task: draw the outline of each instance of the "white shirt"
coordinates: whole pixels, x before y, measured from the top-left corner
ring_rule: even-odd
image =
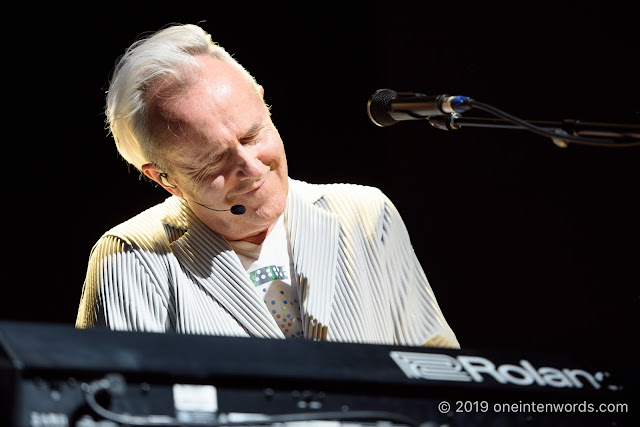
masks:
[[[284,214],[278,220],[275,226],[260,245],[240,240],[229,242],[241,261],[255,287],[256,291],[264,301],[280,328],[287,338],[303,338],[301,314],[296,285],[291,262],[290,247],[284,225]]]

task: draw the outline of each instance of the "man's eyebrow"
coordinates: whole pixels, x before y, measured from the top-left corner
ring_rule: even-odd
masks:
[[[200,171],[216,161],[224,152],[217,152],[216,153],[208,152],[191,163],[186,163],[176,162],[174,167],[181,170],[185,173],[190,174],[194,174],[200,172]]]
[[[207,154],[198,159],[194,164],[189,167],[193,170],[198,170],[203,169],[214,163],[219,160],[226,150],[223,150],[218,152],[207,152]]]
[[[250,136],[254,134],[262,128],[266,126],[267,126],[268,123],[264,120],[262,120],[258,122],[254,122],[249,129],[245,132],[244,137]]]

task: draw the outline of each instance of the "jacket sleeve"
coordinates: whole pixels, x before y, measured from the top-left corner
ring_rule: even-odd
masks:
[[[167,330],[168,310],[168,299],[166,294],[161,291],[157,278],[149,267],[149,262],[145,258],[145,253],[118,237],[110,235],[104,235],[93,248],[90,257],[76,321],[76,328],[85,328],[97,326],[105,326],[114,330],[154,332],[163,332]]]
[[[460,348],[457,338],[445,319],[430,285],[418,259],[413,249],[407,229],[398,211],[389,199],[385,197],[382,241],[384,248],[384,258],[386,277],[387,282],[392,293],[392,309],[395,320],[395,330],[396,340],[403,345],[455,348]]]

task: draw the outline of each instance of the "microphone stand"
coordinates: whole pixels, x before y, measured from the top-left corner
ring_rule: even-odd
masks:
[[[616,143],[608,145],[626,146],[625,142],[636,141],[631,145],[636,145],[640,137],[640,126],[628,124],[614,124],[594,122],[587,122],[571,119],[566,119],[559,122],[545,121],[526,121],[529,123],[557,134],[557,137],[551,137],[552,141],[559,147],[564,148],[568,146],[567,140],[563,139],[563,136],[603,137],[611,140]],[[459,112],[447,115],[428,117],[429,122],[433,127],[443,130],[458,130],[464,127],[498,128],[505,129],[526,129],[526,127],[505,119],[474,117],[463,117]]]

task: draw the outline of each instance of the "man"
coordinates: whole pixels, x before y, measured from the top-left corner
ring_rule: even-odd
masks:
[[[165,201],[105,233],[92,250],[76,324],[80,328],[103,325],[112,329],[278,338],[300,337],[334,341],[460,347],[444,318],[413,250],[404,224],[391,202],[377,189],[346,184],[314,185],[289,178],[283,144],[263,100],[264,89],[198,26],[172,26],[132,45],[117,65],[107,97],[107,118],[119,151],[126,160],[173,195]]]

